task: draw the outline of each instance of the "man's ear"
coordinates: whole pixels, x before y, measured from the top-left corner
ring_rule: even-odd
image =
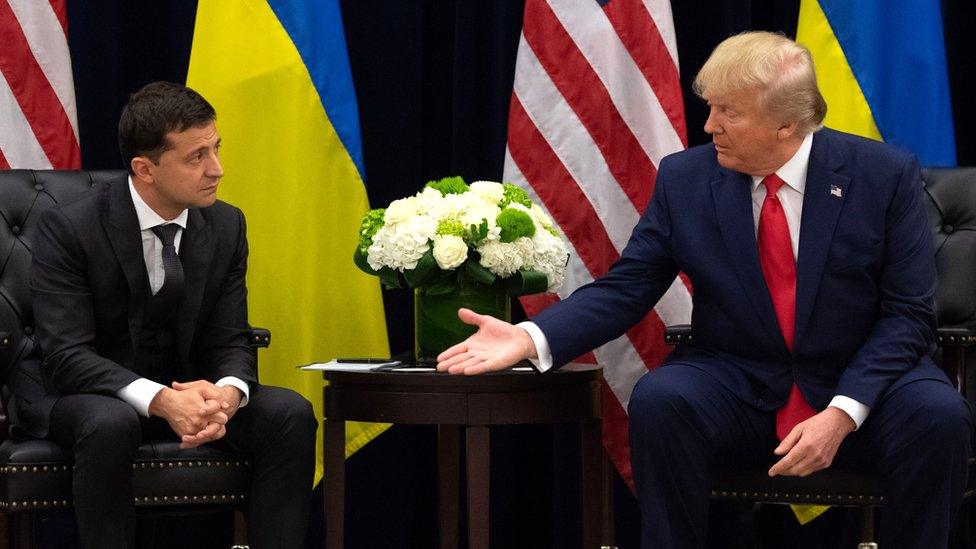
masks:
[[[781,124],[777,131],[777,137],[781,140],[789,139],[795,135],[797,131],[798,127],[798,122],[794,121],[793,122]]]
[[[138,156],[131,159],[130,166],[134,177],[144,182],[148,183],[153,181],[153,168],[155,165],[147,156]]]

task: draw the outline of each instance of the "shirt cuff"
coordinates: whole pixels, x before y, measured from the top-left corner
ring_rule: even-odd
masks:
[[[550,349],[545,335],[537,325],[529,321],[525,321],[515,325],[526,331],[533,341],[536,349],[537,359],[529,359],[537,371],[541,373],[552,369],[553,361]]]
[[[871,408],[849,397],[842,395],[837,395],[830,401],[829,406],[837,408],[848,414],[855,423],[855,430],[859,429],[868,416]]]
[[[117,396],[130,405],[141,415],[145,417],[150,417],[149,410],[150,403],[159,392],[167,386],[163,385],[145,378],[139,378],[118,391]]]
[[[242,408],[247,405],[249,398],[249,389],[248,384],[239,378],[232,376],[227,376],[219,380],[214,384],[218,387],[223,387],[229,385],[238,388],[242,393],[242,397],[238,408]]]

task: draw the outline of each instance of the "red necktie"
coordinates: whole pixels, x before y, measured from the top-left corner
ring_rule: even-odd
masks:
[[[776,175],[771,173],[762,180],[767,190],[760,216],[757,240],[760,262],[782,333],[788,347],[792,352],[794,340],[794,333],[796,290],[796,269],[788,223],[783,208],[776,194],[785,182]],[[795,425],[811,417],[816,413],[805,400],[794,382],[787,404],[777,411],[776,420],[777,435],[781,440],[786,437]]]

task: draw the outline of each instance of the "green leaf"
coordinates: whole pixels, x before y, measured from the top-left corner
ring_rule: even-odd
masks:
[[[442,295],[450,293],[457,289],[458,285],[454,276],[451,276],[439,279],[425,287],[423,291],[426,295]]]
[[[432,281],[439,273],[431,248],[420,258],[415,268],[403,272],[404,278],[408,287],[413,288],[418,288]]]
[[[388,288],[403,288],[404,286],[400,273],[394,269],[388,267],[384,267],[377,273],[383,285]]]
[[[375,276],[379,275],[379,272],[371,268],[367,260],[366,254],[357,246],[353,256],[354,263],[359,269],[368,274]]]
[[[471,277],[475,281],[487,285],[494,283],[497,277],[487,269],[480,264],[477,258],[469,258],[466,262],[465,271],[467,275]]]
[[[547,291],[548,285],[548,279],[547,275],[541,272],[532,270],[521,269],[514,274],[503,281],[503,286],[506,292],[512,296],[530,295],[540,293]]]

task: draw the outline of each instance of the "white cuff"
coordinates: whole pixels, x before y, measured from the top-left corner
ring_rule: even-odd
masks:
[[[219,380],[214,384],[218,387],[223,387],[229,385],[238,388],[242,393],[242,397],[238,408],[242,408],[247,405],[249,398],[249,389],[248,384],[239,378],[232,376],[227,376]]]
[[[139,378],[118,391],[117,396],[130,405],[141,415],[145,417],[149,417],[149,405],[154,398],[165,386],[145,378]]]
[[[551,369],[553,365],[552,355],[545,335],[537,325],[529,321],[525,321],[515,325],[526,331],[533,341],[536,349],[537,359],[529,359],[540,373],[545,372]]]
[[[855,430],[859,429],[868,416],[871,408],[849,397],[842,395],[836,395],[831,401],[828,406],[832,406],[841,410],[848,414],[855,423]]]

